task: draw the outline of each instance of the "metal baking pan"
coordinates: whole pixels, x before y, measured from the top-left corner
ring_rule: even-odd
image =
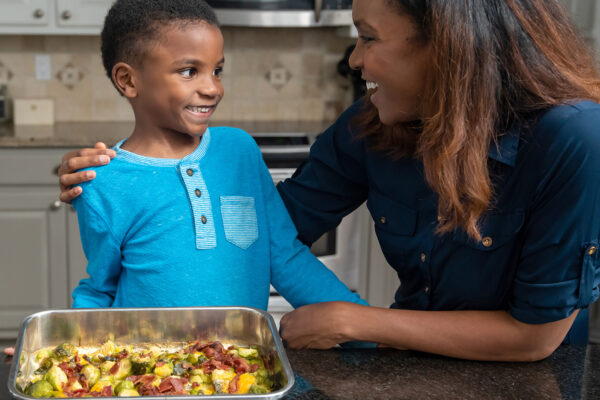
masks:
[[[190,307],[188,308],[118,308],[53,310],[36,313],[25,318],[16,343],[14,360],[11,366],[8,383],[9,392],[17,399],[30,399],[34,398],[17,391],[16,380],[21,362],[34,352],[48,346],[56,346],[64,342],[68,342],[81,346],[90,346],[99,345],[109,339],[118,344],[161,343],[199,340],[208,341],[216,340],[243,345],[258,346],[263,354],[271,355],[282,364],[282,376],[277,376],[282,386],[275,391],[267,394],[217,394],[206,397],[212,399],[281,399],[294,385],[294,376],[274,321],[268,313],[254,308],[244,307]],[[164,396],[143,396],[144,399],[191,399],[199,396],[186,395]]]

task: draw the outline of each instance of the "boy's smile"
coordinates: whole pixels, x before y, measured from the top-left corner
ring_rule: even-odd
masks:
[[[180,133],[199,139],[206,129],[210,117],[214,112],[224,93],[221,81],[221,74],[224,63],[223,48],[223,38],[219,28],[207,23],[192,23],[184,25],[172,25],[162,29],[157,39],[149,44],[141,62],[134,66],[135,94],[130,100],[136,117],[136,127],[131,139],[142,134],[146,138],[151,137],[178,141],[182,139]]]

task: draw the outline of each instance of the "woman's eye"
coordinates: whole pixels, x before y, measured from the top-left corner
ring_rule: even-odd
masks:
[[[213,72],[213,75],[219,77],[221,76],[223,72],[223,68],[221,67],[216,68]]]
[[[195,72],[195,68],[187,68],[185,69],[180,71],[180,74],[185,77],[190,77],[194,76]]]
[[[359,38],[362,42],[366,43],[376,40],[372,37],[362,35],[360,35]]]

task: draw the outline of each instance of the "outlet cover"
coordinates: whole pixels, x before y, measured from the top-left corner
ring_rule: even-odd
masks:
[[[14,116],[14,125],[54,125],[54,99],[15,99],[13,111]]]
[[[35,54],[35,72],[37,80],[51,80],[52,75],[51,66],[51,56],[48,54]]]

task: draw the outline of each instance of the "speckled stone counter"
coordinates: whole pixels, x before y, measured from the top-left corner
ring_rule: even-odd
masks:
[[[389,349],[354,350],[338,349],[324,351],[288,350],[287,354],[295,374],[295,385],[285,398],[297,400],[320,399],[324,400],[361,399],[444,399],[477,400],[500,399],[580,399],[593,400],[600,399],[600,345],[590,345],[586,347],[562,346],[546,360],[532,363],[504,363],[464,361],[414,352]],[[7,382],[11,360],[0,356],[0,381]],[[11,399],[5,382],[0,388],[0,399]]]

